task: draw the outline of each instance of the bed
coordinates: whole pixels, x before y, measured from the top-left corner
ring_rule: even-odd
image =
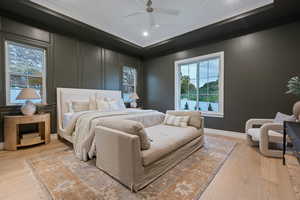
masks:
[[[75,155],[81,160],[86,161],[96,155],[95,138],[95,129],[102,120],[109,119],[128,119],[140,122],[146,127],[154,126],[161,123],[164,118],[164,114],[160,112],[153,110],[129,109],[125,108],[122,98],[121,91],[115,90],[100,90],[84,89],[62,88],[57,88],[57,116],[58,136],[73,144]],[[84,110],[78,112],[70,111],[70,102],[91,102],[91,97],[96,98],[105,98],[117,101],[124,107],[119,110],[112,110],[100,111],[96,108]]]

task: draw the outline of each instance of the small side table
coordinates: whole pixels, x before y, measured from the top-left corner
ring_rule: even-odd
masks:
[[[29,116],[18,115],[16,116],[5,116],[4,119],[4,127],[5,139],[4,137],[5,142],[4,146],[6,150],[17,150],[18,147],[22,147],[27,146],[38,144],[46,144],[50,143],[50,115],[51,114],[48,113],[44,114],[40,114]],[[38,124],[38,132],[36,133],[31,133],[31,135],[37,135],[37,137],[33,138],[28,138],[27,137],[26,142],[21,142],[23,136],[21,135],[19,127],[23,124]]]

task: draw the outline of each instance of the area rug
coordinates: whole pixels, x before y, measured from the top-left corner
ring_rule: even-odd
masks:
[[[296,200],[300,200],[300,165],[296,158],[292,156],[286,156],[287,160],[286,159],[286,164],[288,171],[290,177],[291,183],[295,192],[296,198]]]
[[[90,200],[154,200],[194,200],[199,198],[213,179],[234,148],[236,144],[235,142],[221,138],[205,136],[205,146],[193,154],[143,189],[137,193],[131,193],[128,189],[112,178],[95,167],[95,161],[83,162],[75,158],[72,149],[66,147],[46,154],[42,154],[27,161],[37,179],[48,194],[50,199],[61,200],[77,200],[81,199]]]

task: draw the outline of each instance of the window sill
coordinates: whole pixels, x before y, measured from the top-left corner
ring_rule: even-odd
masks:
[[[213,117],[220,118],[224,118],[224,114],[222,113],[207,112],[202,112],[200,111],[202,115],[202,116],[207,117]]]

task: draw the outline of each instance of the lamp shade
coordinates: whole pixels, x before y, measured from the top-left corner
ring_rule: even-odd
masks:
[[[137,93],[131,93],[133,94],[129,97],[134,100],[135,100],[139,99],[139,95],[138,97]]]
[[[39,99],[40,97],[36,92],[36,90],[32,88],[23,88],[19,94],[16,99],[19,100],[34,99]]]

